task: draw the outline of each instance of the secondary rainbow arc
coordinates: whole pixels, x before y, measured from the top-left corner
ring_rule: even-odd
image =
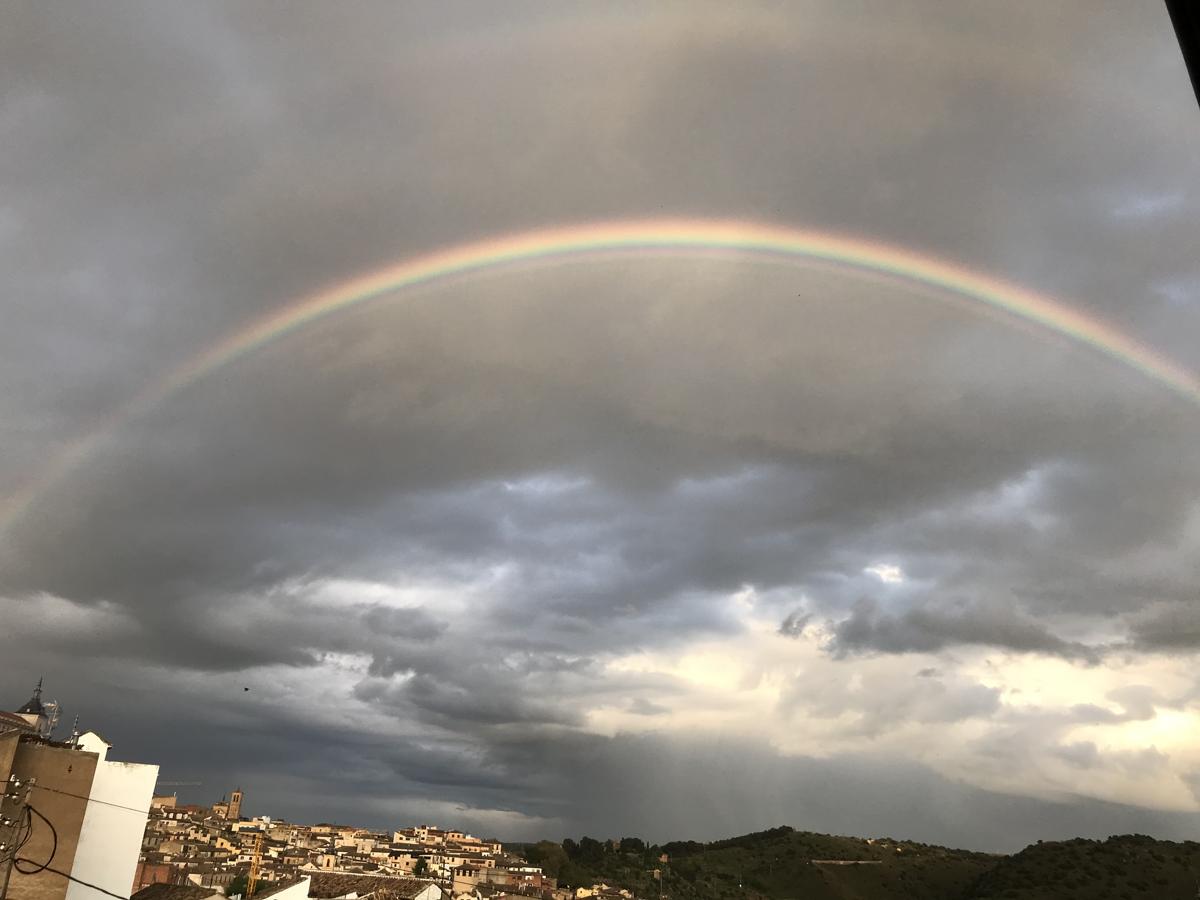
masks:
[[[533,230],[467,243],[436,251],[352,279],[292,303],[241,328],[195,356],[150,386],[98,427],[62,452],[41,474],[0,508],[0,534],[32,506],[37,497],[96,452],[117,429],[169,399],[175,393],[271,342],[339,312],[389,293],[495,267],[597,253],[642,253],[656,255],[727,252],[834,263],[903,280],[959,296],[1087,346],[1165,386],[1187,400],[1200,406],[1200,377],[1100,319],[1013,284],[904,248],[854,237],[740,220],[672,218],[615,221]]]

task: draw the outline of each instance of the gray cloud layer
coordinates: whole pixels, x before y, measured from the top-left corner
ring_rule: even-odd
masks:
[[[959,786],[913,763],[854,755],[818,763],[687,731],[603,736],[587,716],[600,705],[665,723],[680,682],[607,666],[618,655],[662,653],[747,632],[730,596],[752,584],[762,611],[799,645],[825,623],[824,648],[850,678],[865,655],[941,655],[937,667],[864,716],[864,736],[909,720],[933,727],[1004,716],[997,690],[955,675],[955,653],[984,647],[1103,666],[1103,653],[1175,653],[1195,650],[1200,416],[1192,405],[1100,355],[862,275],[730,260],[621,259],[489,274],[384,299],[271,345],[122,428],[101,451],[38,497],[0,544],[0,668],[13,703],[41,670],[129,752],[214,781],[238,776],[283,814],[372,819],[458,815],[481,830],[528,837],[549,828],[701,837],[778,823],[1004,846],[1098,826],[1176,833],[1180,819],[1085,801],[1012,800]],[[0,14],[3,323],[0,333],[0,493],[35,480],[55,454],[200,347],[317,288],[448,243],[548,224],[648,214],[736,216],[860,234],[942,256],[1068,299],[1193,367],[1200,367],[1200,280],[1189,226],[1200,213],[1199,125],[1166,17],[1155,3],[1098,12],[1088,5],[946,12],[914,2],[865,19],[829,3],[795,8],[631,8],[576,18],[546,6],[364,5],[349,15],[325,7],[156,4],[94,10],[13,6]],[[1082,767],[1094,761],[1084,744],[1047,750],[1047,723],[1021,724],[1020,739]],[[863,570],[881,561],[902,568],[906,580],[892,585]],[[761,780],[721,774],[749,751]]]
[[[914,606],[898,616],[881,612],[872,601],[859,601],[852,609],[848,617],[834,624],[830,650],[842,657],[858,652],[911,653],[931,653],[951,647],[977,644],[1006,648],[1014,651],[1055,655],[1095,663],[1101,654],[1098,649],[1057,637],[1037,622],[1016,612],[1009,606],[992,608],[968,607],[941,609],[928,606]]]

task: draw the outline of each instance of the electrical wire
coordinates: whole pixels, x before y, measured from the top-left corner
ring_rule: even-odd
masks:
[[[13,864],[16,871],[24,875],[33,875],[48,871],[118,900],[130,900],[125,896],[114,893],[98,886],[82,880],[55,868],[51,864],[57,851],[58,841],[57,832],[52,822],[31,805],[27,803],[26,808],[27,829],[24,837],[14,851]],[[43,865],[16,855],[31,837],[33,828],[31,813],[42,819],[51,830],[54,842],[51,854]],[[92,803],[96,803],[132,812],[142,816],[148,816],[148,811],[138,809],[34,783],[34,788],[59,794]],[[225,830],[200,823],[188,822],[189,826],[198,826],[212,830]],[[32,865],[34,869],[23,869],[21,863]]]
[[[86,802],[95,803],[129,811],[142,816],[148,815],[148,810],[140,810],[136,808],[90,797],[35,783],[33,789],[48,791],[86,801]]]
[[[144,810],[86,796],[39,784],[33,784],[34,788],[67,796],[82,800],[86,802],[99,804],[131,812],[150,819],[149,810]],[[189,827],[197,827],[220,833],[228,830],[227,826],[216,826],[188,820]]]
[[[96,885],[73,876],[46,864],[43,870],[51,872],[65,878],[70,881],[92,889],[117,900],[131,900],[127,896],[109,891]]]
[[[18,872],[24,875],[35,875],[49,868],[57,852],[58,844],[58,838],[57,831],[52,822],[30,804],[26,804],[26,809],[44,821],[51,830],[53,841],[51,852],[44,864],[39,864],[33,861],[14,855],[13,866]],[[35,867],[31,869],[25,869],[21,867],[21,863],[26,863]],[[32,821],[29,834],[32,834]]]
[[[0,863],[14,860],[32,835],[32,817],[27,807],[22,809],[22,820],[17,824],[13,846],[10,852],[0,856]],[[23,828],[24,835],[20,836]]]
[[[127,896],[112,892],[56,868],[51,865],[57,853],[58,843],[57,830],[51,821],[31,804],[26,804],[27,815],[29,826],[25,837],[22,841],[21,846],[28,841],[32,833],[32,815],[36,815],[50,828],[53,841],[51,852],[45,863],[38,863],[22,857],[14,856],[13,865],[16,871],[23,875],[35,875],[47,871],[65,878],[70,881],[92,889],[117,900],[130,900]],[[22,868],[22,862],[35,867],[30,869]]]
[[[31,838],[33,829],[32,814],[27,806],[24,809],[24,835],[17,841],[12,854],[14,860]]]
[[[48,791],[82,800],[86,802],[99,804],[131,812],[152,819],[148,811],[86,796],[39,784],[34,784],[33,788]],[[218,832],[226,831],[228,827],[210,825],[200,822],[195,822],[188,820],[189,827],[198,827]]]

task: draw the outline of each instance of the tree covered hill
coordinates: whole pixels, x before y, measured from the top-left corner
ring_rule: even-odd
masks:
[[[569,886],[588,886],[600,882],[632,890],[640,898],[655,898],[661,890],[655,872],[662,872],[661,892],[670,900],[1033,900],[1168,900],[1196,897],[1200,862],[1200,844],[1158,841],[1144,836],[1118,836],[1102,842],[1082,840],[1038,843],[1012,856],[992,855],[888,838],[866,839],[799,832],[786,826],[710,843],[680,842],[651,846],[636,838],[602,841],[586,837],[557,843],[546,841],[520,847],[526,858]]]
[[[1080,839],[1035,844],[1010,857],[1004,858],[977,882],[966,900],[1135,900],[1152,897],[1158,900],[1192,900],[1200,895],[1200,844],[1191,841],[1180,843],[1161,841],[1142,835],[1124,835],[1098,841]]]
[[[602,882],[631,889],[640,897],[655,898],[660,890],[654,871],[662,872],[662,892],[671,900],[790,900],[794,898],[836,898],[840,900],[878,900],[895,897],[961,900],[970,886],[999,860],[995,856],[884,838],[869,840],[796,831],[783,827],[711,843],[679,842],[648,846],[634,837],[615,842],[603,842],[587,838],[555,844],[547,841],[526,847],[525,857],[572,887]]]

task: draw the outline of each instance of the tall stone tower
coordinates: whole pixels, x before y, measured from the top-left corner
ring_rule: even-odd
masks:
[[[239,786],[232,792],[228,807],[226,818],[231,821],[236,821],[240,819],[240,811],[243,797],[243,793]]]

